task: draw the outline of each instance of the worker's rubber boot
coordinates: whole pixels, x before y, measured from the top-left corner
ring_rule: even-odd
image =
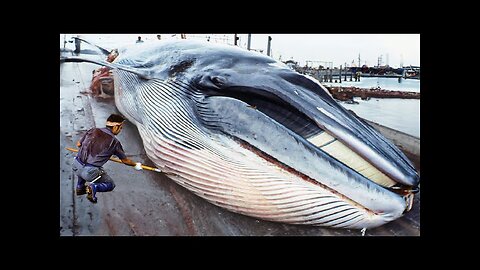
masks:
[[[83,195],[87,193],[86,191],[85,180],[81,179],[78,179],[78,180],[76,188],[76,193],[77,197],[79,195]]]
[[[96,188],[96,192],[107,192],[112,191],[115,187],[114,183],[110,182],[103,182],[101,183],[95,184]]]
[[[85,186],[81,187],[77,186],[76,189],[76,194],[77,196],[86,194],[87,192],[87,190]]]
[[[97,203],[97,199],[95,195],[97,190],[96,189],[96,184],[94,183],[90,183],[86,188],[87,194],[87,198],[90,202],[95,203]]]

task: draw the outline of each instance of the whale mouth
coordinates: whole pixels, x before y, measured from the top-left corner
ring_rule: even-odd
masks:
[[[289,143],[285,143],[285,147],[294,143],[300,144],[302,149],[321,153],[328,158],[330,163],[340,167],[356,177],[366,179],[384,189],[403,198],[405,202],[403,214],[412,208],[414,194],[418,192],[418,180],[412,180],[413,184],[405,182],[403,178],[398,178],[384,169],[385,162],[391,161],[387,159],[378,160],[365,158],[361,150],[363,146],[375,150],[381,148],[375,145],[377,141],[369,141],[361,147],[351,147],[353,143],[341,136],[342,130],[330,128],[322,123],[316,115],[317,111],[312,111],[300,105],[310,103],[307,99],[295,103],[284,96],[278,95],[275,91],[243,86],[223,87],[220,91],[208,90],[207,99],[235,100],[237,104],[242,104],[251,111],[258,112],[248,116],[252,117],[251,121],[260,121],[258,117],[263,117],[265,122],[270,121],[275,125],[289,131],[288,133],[295,138]],[[285,160],[288,151],[275,151],[280,147],[265,147],[264,143],[253,138],[263,132],[268,139],[270,129],[264,129],[250,130],[254,136],[249,136],[248,131],[244,133],[227,129],[221,130],[233,137],[244,147],[255,153],[262,158],[295,175],[306,181],[319,185],[343,197],[359,207],[363,207],[370,211],[381,213],[358,203],[347,194],[343,193],[327,183],[309,173],[307,169],[299,169],[297,161]],[[377,140],[383,138],[366,123],[341,108],[332,106],[326,106],[329,111],[316,107],[319,112],[327,116],[328,120],[339,121],[349,120],[348,125],[354,125],[354,130],[368,130]],[[300,89],[296,88],[292,91],[294,97],[299,95]],[[333,114],[332,110],[339,112],[343,119]],[[414,167],[407,162],[409,170]],[[311,161],[311,166],[315,166],[315,161]],[[282,93],[289,92],[282,89]],[[400,154],[401,158],[408,160]]]

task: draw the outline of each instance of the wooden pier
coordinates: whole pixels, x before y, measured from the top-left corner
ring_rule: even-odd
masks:
[[[307,66],[303,67],[298,66],[294,66],[293,69],[298,72],[302,74],[306,74],[312,76],[320,82],[329,82],[342,83],[342,81],[360,81],[362,77],[371,77],[394,78],[414,78],[412,77],[407,77],[405,72],[401,74],[390,71],[381,73],[375,73],[363,72],[362,70],[353,68],[345,68],[341,66],[338,68],[316,68]],[[415,78],[419,79],[419,75]]]
[[[356,71],[356,73],[343,69],[324,69],[302,68],[297,68],[296,71],[300,73],[310,75],[316,79],[320,82],[337,82],[341,83],[343,79],[343,81],[360,81],[361,73]]]

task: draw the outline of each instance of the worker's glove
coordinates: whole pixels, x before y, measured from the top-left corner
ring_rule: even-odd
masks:
[[[137,170],[142,170],[143,168],[141,166],[142,164],[138,162],[137,162],[135,166],[133,167]]]

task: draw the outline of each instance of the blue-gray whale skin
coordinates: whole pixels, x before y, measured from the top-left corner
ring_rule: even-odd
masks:
[[[171,179],[212,203],[238,213],[277,222],[346,228],[370,228],[380,226],[401,216],[411,207],[412,190],[419,185],[419,176],[412,164],[398,148],[371,127],[341,107],[319,83],[290,69],[284,64],[264,55],[232,46],[187,40],[175,40],[140,44],[119,50],[119,55],[112,64],[98,59],[62,58],[62,62],[88,61],[111,67],[114,72],[116,106],[123,115],[136,125],[142,138],[147,155]]]

